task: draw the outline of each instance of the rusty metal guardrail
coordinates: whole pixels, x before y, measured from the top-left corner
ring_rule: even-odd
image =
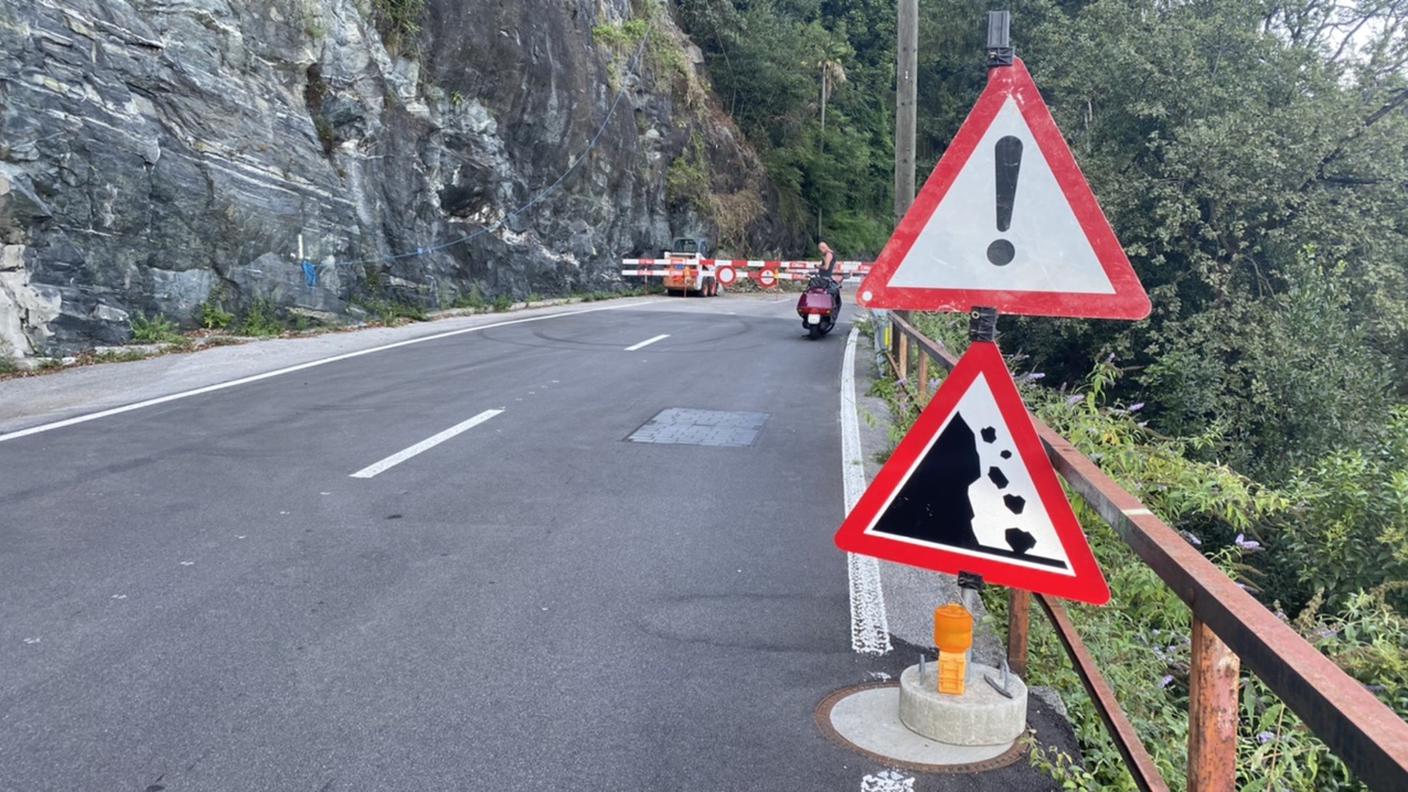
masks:
[[[1033,416],[1036,427],[1055,469],[1192,611],[1190,680],[1188,786],[1189,790],[1234,790],[1236,779],[1239,671],[1241,663],[1260,678],[1364,783],[1377,790],[1408,790],[1408,723],[1245,591],[1065,439]],[[1063,607],[1054,600],[1037,597],[1138,785],[1143,791],[1169,789]],[[958,360],[940,344],[922,335],[903,315],[890,314],[895,331],[891,359],[902,381],[908,374],[911,341],[918,353],[918,391],[927,391],[930,359],[950,370]],[[1030,593],[1013,590],[1009,596],[1008,660],[1017,673],[1026,673]]]

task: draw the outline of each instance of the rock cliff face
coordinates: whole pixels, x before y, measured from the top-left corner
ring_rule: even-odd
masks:
[[[442,307],[470,294],[519,296],[612,287],[621,255],[662,248],[673,234],[701,234],[753,254],[788,248],[796,241],[770,223],[772,198],[756,158],[698,80],[692,48],[656,1],[610,0],[89,0],[0,0],[0,356],[51,354],[128,339],[133,314],[164,315],[190,325],[206,300],[236,311],[258,303],[326,318],[355,312],[363,299]]]

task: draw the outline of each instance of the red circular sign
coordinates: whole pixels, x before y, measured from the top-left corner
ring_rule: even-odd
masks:
[[[715,274],[716,279],[719,284],[725,286],[729,286],[733,285],[737,278],[736,271],[730,266],[724,265],[718,267]]]
[[[777,276],[775,270],[771,268],[766,268],[759,271],[757,278],[758,283],[765,288],[774,288],[777,284]]]

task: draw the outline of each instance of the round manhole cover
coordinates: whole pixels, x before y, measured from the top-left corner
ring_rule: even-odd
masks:
[[[899,687],[897,682],[876,682],[843,689],[830,694],[818,705],[815,716],[818,727],[831,740],[887,765],[922,773],[974,773],[997,769],[1014,763],[1025,754],[1025,746],[1020,739],[1007,746],[953,746],[930,740],[909,730],[898,718]]]

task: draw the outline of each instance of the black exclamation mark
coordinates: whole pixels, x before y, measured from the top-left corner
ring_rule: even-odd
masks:
[[[1022,141],[1015,136],[1004,136],[995,143],[996,218],[997,230],[1004,233],[1010,228],[1022,155]],[[1003,267],[1015,258],[1015,248],[1009,240],[999,238],[993,241],[987,249],[987,257],[992,264]]]

